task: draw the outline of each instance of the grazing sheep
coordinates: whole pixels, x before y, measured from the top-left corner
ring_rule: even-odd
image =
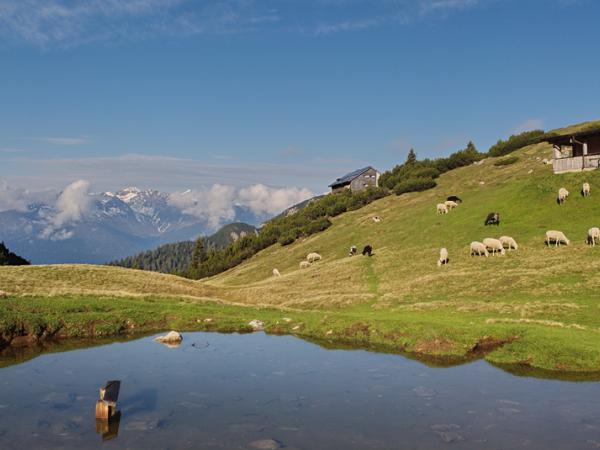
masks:
[[[516,242],[512,237],[508,236],[501,236],[499,239],[500,241],[509,251],[513,249],[518,251],[518,246]]]
[[[372,252],[373,250],[371,245],[366,245],[363,249],[362,254],[363,256],[368,255],[369,257],[372,256]]]
[[[546,165],[550,164],[551,162],[546,158],[545,157],[542,161],[543,164]]]
[[[445,204],[441,203],[439,204],[437,204],[437,213],[440,214],[447,214],[448,212],[448,208]]]
[[[483,243],[477,241],[473,241],[470,245],[470,255],[473,256],[475,255],[480,256],[482,255],[488,258],[489,254],[486,247]]]
[[[498,251],[501,255],[505,255],[505,251],[502,243],[500,240],[492,238],[485,238],[482,242],[486,247],[489,252],[491,250],[492,255],[495,255]]]
[[[376,216],[372,217],[372,220],[376,223],[378,223],[382,221],[382,218],[379,216]]]
[[[499,225],[500,223],[500,217],[499,213],[493,212],[489,213],[485,221],[484,225]]]
[[[449,262],[449,257],[448,252],[446,248],[441,248],[440,251],[440,255],[437,263],[438,267],[441,267],[443,265],[447,265]]]
[[[317,254],[319,253],[309,253],[306,258],[309,263],[314,263],[312,262],[318,261],[322,259],[321,255]]]
[[[274,277],[280,277],[281,275],[277,268],[274,268],[272,272]]]
[[[458,197],[454,195],[452,195],[447,197],[447,201],[452,201],[458,203],[462,203],[462,200]]]
[[[565,202],[566,198],[569,196],[569,192],[568,190],[564,188],[560,188],[558,192],[557,203],[560,205]]]
[[[351,257],[357,254],[357,247],[354,245],[353,244],[350,248],[349,255]]]
[[[588,234],[586,242],[591,246],[595,246],[597,240],[600,244],[600,228],[596,227],[595,227],[588,229]]]
[[[300,269],[304,269],[309,268],[311,264],[307,261],[301,261],[299,265]]]
[[[549,246],[552,241],[555,243],[555,247],[559,246],[563,243],[568,246],[570,243],[569,239],[565,236],[563,232],[554,230],[550,230],[546,232],[546,234],[545,243]]]
[[[448,209],[449,210],[451,210],[458,206],[458,204],[456,202],[447,200],[444,203]]]
[[[590,195],[590,189],[591,191],[590,184],[586,182],[583,184],[581,193],[583,197],[586,197]]]

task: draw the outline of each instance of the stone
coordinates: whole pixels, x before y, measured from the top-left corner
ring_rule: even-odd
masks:
[[[262,439],[251,442],[248,446],[253,449],[262,450],[275,450],[279,449],[283,447],[281,443],[275,440],[271,439]]]
[[[154,339],[155,341],[167,344],[180,344],[183,339],[182,335],[179,332],[175,331],[170,331],[167,335],[161,336],[159,336]]]
[[[252,326],[253,331],[263,331],[264,329],[264,322],[255,319],[255,320],[250,321],[248,324],[251,328]]]

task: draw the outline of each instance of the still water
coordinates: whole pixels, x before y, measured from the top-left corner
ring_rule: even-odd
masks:
[[[348,350],[328,350],[290,336],[185,333],[183,345],[171,349],[148,338],[59,353],[48,353],[31,360],[0,369],[0,449],[9,449],[302,449],[518,449],[600,449],[600,383],[559,381],[515,376],[481,361],[448,368],[433,368],[401,356]],[[120,420],[97,430],[93,411],[99,387],[112,378],[122,380],[119,400]]]

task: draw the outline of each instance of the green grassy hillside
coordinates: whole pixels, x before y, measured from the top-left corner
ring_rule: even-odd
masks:
[[[330,342],[447,358],[482,357],[499,364],[510,363],[556,371],[600,371],[600,246],[591,249],[584,242],[588,228],[600,225],[600,171],[558,175],[540,160],[552,157],[549,144],[538,144],[513,152],[519,158],[513,165],[495,166],[496,157],[441,175],[436,188],[425,192],[386,197],[363,208],[332,219],[333,227],[288,246],[273,245],[235,268],[210,279],[196,282],[166,275],[107,267],[67,266],[0,268],[0,289],[11,294],[0,313],[35,316],[36,311],[49,311],[48,296],[60,299],[61,311],[69,311],[76,303],[111,304],[111,314],[123,323],[127,315],[128,298],[148,314],[137,319],[145,330],[152,324],[179,324],[187,328],[206,329],[222,323],[225,329],[246,329],[249,317],[264,319],[266,330]],[[469,242],[508,234],[518,241],[520,248],[501,257],[470,257]],[[562,230],[572,241],[570,246],[546,248],[543,237],[548,229]],[[458,195],[464,202],[448,215],[436,215],[436,204],[450,195]],[[347,257],[350,245],[361,247],[371,243],[375,253],[373,257]],[[321,253],[323,260],[304,270],[298,265],[311,251]],[[501,226],[484,227],[485,216],[492,211],[501,213]],[[450,265],[439,268],[436,264],[440,247],[449,249]],[[564,205],[556,205],[558,188],[565,187],[572,193]],[[592,184],[592,196],[584,199],[578,194],[584,180]],[[87,313],[79,322],[100,319]],[[371,219],[376,215],[384,219],[378,224]],[[275,267],[283,276],[272,276]],[[151,315],[161,318],[152,323]],[[207,313],[212,320],[204,323]]]

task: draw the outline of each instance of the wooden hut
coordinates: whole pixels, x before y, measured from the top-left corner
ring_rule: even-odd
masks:
[[[597,169],[600,165],[600,129],[596,130],[553,136],[547,138],[546,140],[553,145],[553,165],[554,173],[575,172],[579,171]]]

